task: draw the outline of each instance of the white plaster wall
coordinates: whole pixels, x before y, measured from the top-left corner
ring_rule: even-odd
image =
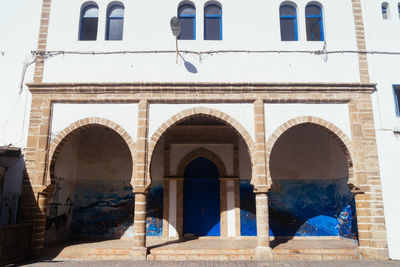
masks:
[[[184,110],[193,108],[198,107],[206,107],[214,109],[225,113],[230,116],[236,120],[241,124],[243,128],[247,130],[254,141],[254,120],[248,118],[254,118],[254,109],[253,104],[244,103],[238,104],[214,104],[208,103],[206,104],[150,104],[149,109],[149,123],[148,138],[151,138],[161,125],[174,115]]]
[[[94,55],[62,55],[51,58],[46,62],[44,80],[49,82],[128,81],[208,81],[212,82],[225,81],[236,81],[261,82],[274,81],[355,82],[359,81],[357,55],[345,54],[340,53],[329,55],[326,61],[324,56],[312,54],[289,54],[283,53],[261,54],[230,54],[207,55],[200,58],[196,55],[192,54],[179,59],[179,63],[175,64],[175,54]],[[75,51],[106,51],[175,50],[175,41],[170,29],[169,22],[170,18],[176,15],[179,0],[172,0],[152,2],[146,1],[123,1],[125,8],[124,34],[122,41],[105,41],[106,9],[111,0],[96,0],[99,7],[99,23],[97,41],[78,41],[79,21],[81,6],[84,0],[69,1],[55,0],[52,3],[48,42],[48,50]],[[280,40],[279,8],[282,1],[269,1],[255,0],[248,4],[238,0],[221,0],[223,11],[223,41],[203,41],[203,7],[207,0],[196,0],[196,40],[179,40],[179,50],[206,51],[224,49],[265,50],[322,50],[323,42],[306,42],[304,10],[308,0],[297,0],[298,15],[299,42],[284,42]],[[350,0],[320,0],[324,14],[324,30],[328,50],[356,50],[356,44],[353,15]],[[184,61],[191,63],[196,69],[195,73],[190,73],[185,67]]]
[[[275,130],[284,123],[297,117],[306,116],[313,116],[321,118],[333,124],[342,130],[346,134],[349,139],[351,139],[351,134],[349,117],[348,106],[347,104],[265,104],[265,137],[267,141]]]
[[[6,145],[11,144],[18,147],[25,147],[27,138],[27,128],[29,120],[29,116],[31,97],[26,86],[23,87],[21,93],[19,93],[23,67],[25,61],[31,60],[31,51],[36,50],[41,6],[41,0],[2,0],[0,3],[0,9],[2,13],[0,17],[0,78],[1,82],[0,89],[1,94],[0,99],[0,145]],[[27,69],[25,76],[25,82],[31,82],[33,78],[33,74],[34,64]]]
[[[400,230],[398,226],[400,223],[400,215],[398,211],[398,203],[400,203],[400,196],[397,189],[400,187],[400,179],[399,181],[400,166],[398,163],[400,147],[400,137],[393,132],[394,127],[400,127],[400,118],[395,116],[395,107],[393,87],[394,84],[400,84],[400,63],[399,56],[380,55],[374,54],[368,56],[369,70],[371,82],[377,83],[377,89],[372,98],[375,118],[375,123],[377,143],[384,204],[388,244],[389,248],[389,255],[391,259],[400,259]],[[383,1],[377,1],[363,0],[362,3],[364,22],[366,29],[366,37],[367,49],[371,50],[391,52],[400,52],[400,35],[398,34],[400,27],[400,19],[398,11],[398,5],[399,1],[393,0],[384,0],[389,3],[390,15],[388,20],[382,20],[381,5]]]
[[[171,149],[170,167],[171,175],[176,175],[179,164],[184,157],[191,152],[200,148],[206,149],[216,154],[223,162],[225,166],[228,177],[233,175],[233,145],[229,144],[171,144]]]
[[[90,117],[98,117],[110,120],[116,123],[124,129],[131,137],[136,142],[137,130],[137,120],[138,116],[137,112],[138,108],[138,104],[65,104],[57,103],[53,105],[53,111],[51,129],[51,135],[52,139],[61,131],[76,121]]]

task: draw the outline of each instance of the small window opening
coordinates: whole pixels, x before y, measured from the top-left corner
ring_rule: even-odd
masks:
[[[124,7],[119,4],[109,6],[107,14],[106,39],[107,40],[122,40],[123,36],[124,14]]]
[[[95,40],[97,39],[98,19],[98,6],[96,5],[87,5],[87,6],[83,8],[81,12],[80,27],[79,40]]]
[[[178,37],[178,39],[183,40],[195,40],[196,24],[196,11],[194,5],[187,3],[180,5],[178,9],[178,16],[180,23],[180,33]]]
[[[297,24],[297,14],[296,9],[293,5],[285,4],[280,7],[280,20],[281,40],[284,41],[297,41],[298,39]]]
[[[324,41],[324,37],[323,20],[322,10],[320,6],[316,4],[308,4],[305,11],[306,18],[306,22],[307,40],[310,41]]]
[[[390,16],[389,11],[389,4],[387,2],[383,2],[385,3],[382,3],[382,18],[385,20],[389,19]]]
[[[204,12],[204,40],[222,40],[222,9],[219,3],[213,2],[210,3],[205,5]]]
[[[395,106],[395,112],[397,117],[400,117],[400,85],[395,85],[393,86],[394,90]]]

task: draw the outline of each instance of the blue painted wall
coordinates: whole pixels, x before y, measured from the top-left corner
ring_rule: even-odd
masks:
[[[162,236],[163,216],[163,186],[159,184],[157,185],[152,185],[149,192],[147,196],[147,208],[146,229],[146,236]]]
[[[72,227],[72,235],[81,235],[111,237],[132,236],[132,231],[127,231],[133,227],[134,196],[132,188],[129,184],[100,182],[92,183],[77,184],[73,204]]]
[[[255,197],[253,189],[248,180],[240,180],[240,204],[241,236],[257,236],[256,223]]]
[[[284,180],[274,181],[274,184],[269,195],[269,204],[270,232],[271,236],[340,236],[355,239],[357,238],[357,227],[354,198],[347,186],[347,179],[337,179],[333,180],[320,180],[316,181],[306,180]],[[241,181],[240,185],[241,199],[241,231],[242,235],[256,235],[255,212],[255,207],[254,196],[249,181]]]

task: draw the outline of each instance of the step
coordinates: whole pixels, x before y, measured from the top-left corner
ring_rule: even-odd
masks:
[[[239,255],[241,254],[223,254],[219,255],[213,254],[180,254],[176,255],[170,254],[150,254],[147,256],[147,260],[170,261],[184,261],[188,260],[197,261],[195,260],[204,261],[249,261],[254,259],[254,254],[250,255],[246,254]]]

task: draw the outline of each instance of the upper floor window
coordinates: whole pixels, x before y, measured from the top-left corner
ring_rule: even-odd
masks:
[[[400,85],[395,85],[393,86],[394,90],[395,104],[395,108],[396,116],[400,117]]]
[[[108,7],[107,13],[106,34],[106,40],[122,40],[123,35],[124,15],[124,8],[122,4],[113,4]]]
[[[307,4],[305,11],[306,23],[307,41],[324,41],[324,38],[323,19],[322,9],[317,3]]]
[[[383,2],[385,3],[382,3],[382,17],[385,21],[386,20],[389,18],[389,4],[387,2]]]
[[[97,38],[98,20],[98,6],[94,4],[84,4],[82,7],[81,12],[80,23],[79,40],[96,40]]]
[[[297,22],[297,16],[296,7],[291,3],[285,3],[281,5],[280,10],[280,20],[281,40],[284,41],[297,41],[298,39]]]
[[[400,3],[398,3],[398,9],[399,19],[400,17]]]
[[[214,1],[207,3],[204,8],[204,40],[222,40],[222,8],[220,4],[217,2]]]
[[[178,8],[178,16],[180,23],[180,33],[178,37],[178,39],[183,40],[195,40],[196,26],[196,12],[195,7],[193,4],[189,3],[182,3]]]

